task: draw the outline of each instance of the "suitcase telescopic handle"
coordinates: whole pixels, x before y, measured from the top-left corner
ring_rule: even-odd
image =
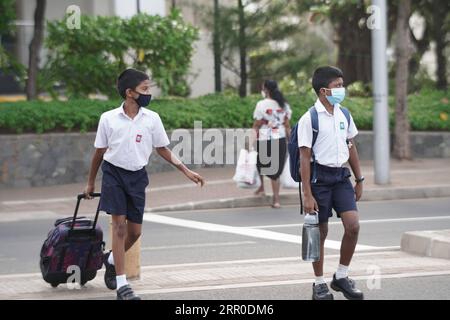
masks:
[[[83,194],[78,194],[77,197],[77,202],[74,213],[71,228],[73,231],[76,220],[80,203],[81,199],[85,199],[87,195]],[[97,207],[97,208],[95,217],[93,225],[93,230],[95,230],[99,214],[100,208],[100,200]],[[90,196],[95,197],[100,197],[101,195],[101,193],[90,193]]]

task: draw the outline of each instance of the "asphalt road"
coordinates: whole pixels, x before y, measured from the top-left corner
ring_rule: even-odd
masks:
[[[156,215],[146,214],[143,226],[142,251],[141,261],[143,266],[235,260],[291,257],[300,256],[300,246],[296,241],[301,234],[302,216],[299,215],[297,207],[285,207],[279,210],[264,208],[232,209],[209,211],[176,212]],[[359,242],[363,251],[397,250],[404,231],[450,229],[450,198],[434,198],[436,199],[365,202],[359,204],[361,228]],[[38,263],[40,247],[54,221],[37,217],[35,220],[0,222],[0,274],[34,273],[39,272]],[[435,275],[437,276],[396,278],[383,279],[381,290],[377,289],[370,292],[370,297],[374,299],[450,299],[450,276]],[[310,283],[296,285],[271,286],[261,287],[160,294],[144,296],[150,299],[310,299]],[[330,222],[326,255],[337,254],[343,231],[343,227],[338,219],[332,218]],[[108,244],[108,216],[102,215],[100,220]],[[364,279],[357,282],[363,285]]]

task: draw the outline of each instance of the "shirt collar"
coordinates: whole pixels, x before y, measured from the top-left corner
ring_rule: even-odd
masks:
[[[142,116],[143,115],[147,114],[148,110],[146,108],[142,107],[140,107],[138,113],[135,118],[135,119]],[[118,109],[118,114],[121,114],[127,118],[129,118],[128,114],[127,116],[124,110],[124,102],[122,102],[122,103]]]
[[[319,114],[319,112],[324,112],[328,114],[329,114],[325,107],[319,99],[317,99],[314,106]],[[337,103],[334,106],[334,112],[341,106],[339,105],[341,104]]]

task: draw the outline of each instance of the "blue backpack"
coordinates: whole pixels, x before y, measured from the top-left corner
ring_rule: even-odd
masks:
[[[298,182],[302,181],[299,173],[300,167],[300,157],[299,152],[297,130],[298,132],[298,121],[293,128],[292,128],[288,145],[289,159],[291,177],[292,177],[294,181]],[[313,134],[312,143],[311,149],[312,149],[317,139],[319,131],[319,127],[318,114],[316,109],[314,106],[309,109],[312,125]],[[340,107],[346,118],[348,123],[348,128],[350,125],[350,114],[349,110],[343,107]],[[313,161],[315,164],[315,157],[313,151],[312,154]],[[315,172],[312,172],[313,179],[314,181]]]

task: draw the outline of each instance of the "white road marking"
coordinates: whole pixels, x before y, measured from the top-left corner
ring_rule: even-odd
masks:
[[[372,223],[401,222],[410,222],[425,221],[446,220],[450,220],[450,216],[435,216],[431,217],[425,217],[405,218],[383,219],[363,220],[359,220],[360,224]],[[246,228],[264,229],[269,228],[281,228],[296,227],[300,227],[304,224],[275,224],[273,225],[266,225],[246,226]],[[330,225],[340,225],[343,223],[340,221],[334,221],[327,224]]]
[[[155,250],[172,249],[192,248],[209,247],[228,246],[243,245],[250,244],[254,244],[257,242],[253,241],[237,241],[235,242],[225,242],[207,243],[189,244],[183,245],[161,246],[157,246],[145,247],[141,248],[141,251],[151,251]]]
[[[272,231],[241,227],[236,227],[225,225],[209,223],[177,218],[153,214],[145,214],[143,218],[144,221],[182,227],[207,231],[228,233],[263,239],[273,240],[291,243],[300,244],[301,242],[301,236],[296,235],[280,233]],[[327,240],[325,242],[325,247],[332,249],[339,250],[341,245],[341,241]],[[379,250],[384,248],[378,247],[363,245],[356,245],[356,251]]]

